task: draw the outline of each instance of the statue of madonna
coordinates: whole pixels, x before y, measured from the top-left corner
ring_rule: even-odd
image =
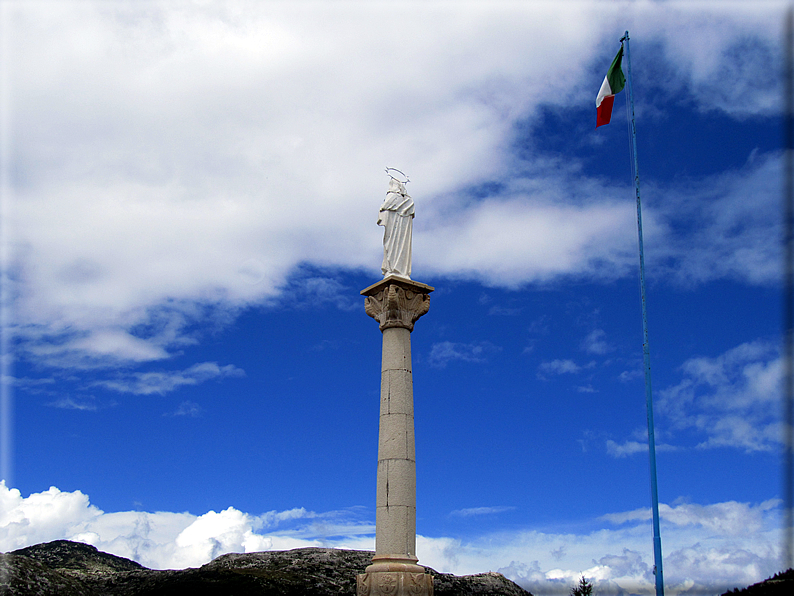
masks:
[[[410,279],[412,251],[412,224],[414,216],[414,202],[408,194],[403,183],[391,176],[386,198],[380,209],[377,224],[385,227],[383,243],[384,247],[384,255],[381,269],[384,276],[393,275]]]

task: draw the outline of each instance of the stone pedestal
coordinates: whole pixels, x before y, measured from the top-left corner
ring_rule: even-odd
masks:
[[[373,562],[357,579],[357,596],[432,596],[433,590],[432,578],[417,562],[416,552],[416,474],[410,334],[417,319],[428,312],[431,286],[395,276],[390,276],[364,290],[366,313],[378,321],[383,335],[376,510],[376,550]]]
[[[401,572],[368,572],[357,575],[357,596],[433,596],[433,580],[431,575],[427,573],[420,567],[423,571],[419,573]]]

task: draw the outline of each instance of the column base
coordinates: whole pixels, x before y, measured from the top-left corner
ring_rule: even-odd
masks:
[[[433,596],[433,580],[431,575],[423,572],[418,573],[403,571],[380,571],[370,572],[369,567],[366,573],[357,575],[357,596]]]
[[[425,569],[417,564],[418,560],[415,556],[405,555],[390,555],[375,555],[372,560],[372,564],[365,569],[365,573],[392,572],[404,572],[418,574],[425,573]]]

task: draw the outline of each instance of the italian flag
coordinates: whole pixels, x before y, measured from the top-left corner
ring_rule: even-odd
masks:
[[[607,73],[596,98],[597,116],[596,127],[610,123],[614,100],[614,95],[623,90],[625,83],[625,77],[622,71],[621,66],[623,54],[623,45],[622,45],[611,65]]]

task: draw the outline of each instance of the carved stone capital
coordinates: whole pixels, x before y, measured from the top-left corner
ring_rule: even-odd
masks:
[[[431,575],[426,573],[390,572],[374,572],[357,575],[357,596],[433,596],[433,580]]]
[[[416,320],[428,312],[430,299],[429,294],[435,289],[428,285],[395,276],[388,276],[384,280],[361,291],[365,297],[365,310],[367,314],[379,322],[381,332],[387,328],[398,327],[405,328],[412,332]]]
[[[412,332],[416,320],[429,311],[429,294],[418,294],[394,284],[384,287],[378,294],[365,298],[365,310],[368,315],[379,322],[381,331],[388,328],[397,327],[405,328]]]

